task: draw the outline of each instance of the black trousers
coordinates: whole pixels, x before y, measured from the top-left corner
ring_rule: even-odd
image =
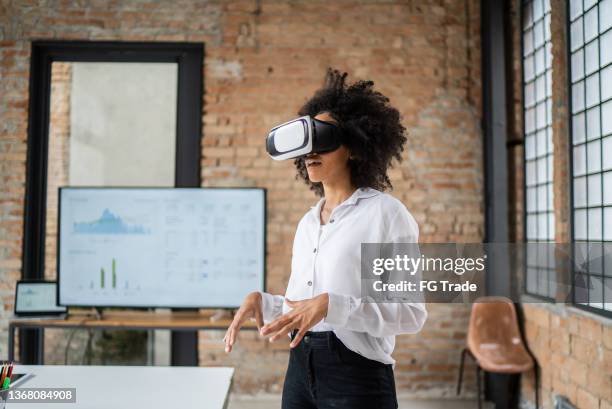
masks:
[[[336,336],[333,332],[307,332],[300,344],[291,350],[282,396],[282,409],[321,409],[336,408],[359,409],[394,409],[398,408],[392,365],[368,359],[348,349]]]

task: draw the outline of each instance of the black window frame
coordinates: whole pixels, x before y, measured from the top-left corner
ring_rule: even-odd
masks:
[[[202,127],[203,69],[204,43],[174,42],[85,41],[36,40],[31,43],[28,128],[22,259],[22,280],[37,280],[43,278],[45,257],[45,230],[51,85],[52,62],[173,62],[178,64],[175,178],[175,187],[201,187],[200,170]],[[197,332],[172,333],[173,365],[197,365]],[[20,330],[20,361],[27,364],[43,362],[43,339],[41,330]]]
[[[576,241],[574,220],[576,208],[574,198],[574,182],[576,178],[574,172],[574,124],[572,75],[571,0],[567,0],[566,5],[566,37],[568,109],[568,129],[569,141],[568,145],[569,167],[568,177],[570,197],[570,234],[572,257],[573,262],[570,267],[571,283],[571,298],[572,306],[607,318],[612,318],[612,311],[577,302],[576,297],[576,277],[585,271],[575,270],[576,246],[583,243],[587,246],[591,243],[603,243],[609,243],[612,247],[612,242],[604,240],[604,209],[612,205],[605,205],[603,201],[604,190],[603,181],[604,172],[603,165],[603,149],[600,145],[600,170],[595,172],[601,174],[601,204],[597,206],[588,206],[588,180],[586,181],[587,187],[586,204],[583,208],[587,211],[587,229],[588,229],[588,209],[593,208],[601,208],[601,241],[590,240],[588,230],[586,236],[586,240]],[[585,36],[584,19],[582,26],[582,45],[576,50],[583,49],[583,78],[577,82],[584,81],[584,107],[577,113],[584,112],[585,116],[585,128],[587,127],[586,120],[586,112],[595,107],[599,107],[599,136],[593,140],[603,141],[604,137],[602,130],[602,105],[612,99],[602,100],[601,93],[602,88],[601,73],[603,69],[612,66],[612,62],[605,66],[601,66],[601,48],[600,39],[604,33],[612,33],[612,27],[608,27],[603,33],[599,33],[600,13],[598,8],[597,23],[597,29],[598,33],[596,37],[587,42]],[[598,76],[599,102],[591,107],[587,106],[586,93],[586,79],[597,72]],[[598,41],[598,68],[591,74],[586,73],[586,59],[585,52],[587,44]],[[588,9],[584,11],[584,0],[582,0],[582,10],[579,18],[584,18],[587,12],[600,5],[602,1],[598,0]],[[605,270],[604,260],[602,260],[602,300],[605,304]],[[588,179],[592,173],[588,171],[588,159],[584,159],[586,170],[583,176]],[[588,283],[581,282],[581,291],[589,291]],[[585,130],[585,151],[589,140]],[[589,270],[586,275],[588,281]],[[586,301],[590,301],[588,294]]]
[[[518,28],[520,32],[520,48],[521,70],[520,76],[521,80],[521,109],[522,127],[523,149],[523,199],[522,224],[523,230],[522,239],[525,244],[525,248],[523,264],[523,269],[525,276],[523,277],[522,288],[523,293],[545,302],[555,302],[555,297],[546,296],[540,293],[536,293],[528,291],[528,279],[529,269],[527,252],[535,247],[538,251],[542,247],[538,245],[531,246],[526,243],[532,243],[537,244],[542,243],[554,243],[554,237],[552,242],[550,240],[528,239],[528,222],[527,198],[527,161],[526,157],[527,151],[527,137],[526,119],[525,88],[526,84],[524,64],[525,60],[524,27],[525,5],[537,0],[520,0],[519,20],[520,24]],[[544,35],[543,41],[543,45],[545,56],[545,66],[543,75],[546,82],[546,43],[547,41]],[[556,272],[556,268],[545,267],[541,267],[547,270],[548,277]],[[553,223],[556,223],[556,215],[553,201],[552,213],[554,218]],[[543,9],[542,21],[545,21],[546,10]],[[537,138],[537,124],[534,133],[534,137]],[[534,67],[534,84],[537,77]],[[554,191],[554,174],[551,183]],[[545,94],[549,85],[545,82]],[[536,52],[534,49],[531,54],[535,57]],[[533,29],[536,23],[534,22],[531,27]],[[554,150],[549,155],[554,156]],[[537,106],[537,98],[534,105]],[[546,123],[545,128],[550,127]],[[547,227],[549,230],[548,223],[547,219]],[[548,171],[548,162],[547,164],[547,173]],[[542,29],[546,30],[546,26]],[[552,44],[552,37],[550,41]],[[550,97],[552,100],[552,93]],[[539,183],[535,185],[538,187]]]

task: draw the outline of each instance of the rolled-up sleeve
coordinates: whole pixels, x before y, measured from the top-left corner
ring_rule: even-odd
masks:
[[[416,333],[420,331],[427,318],[427,311],[422,297],[412,298],[411,302],[402,302],[396,299],[389,302],[377,302],[365,301],[361,298],[344,294],[328,293],[329,297],[327,317],[323,320],[327,324],[358,332],[364,332],[376,337],[390,336],[405,333]],[[397,207],[393,215],[385,225],[381,236],[383,243],[418,243],[419,228],[416,222],[402,203]]]

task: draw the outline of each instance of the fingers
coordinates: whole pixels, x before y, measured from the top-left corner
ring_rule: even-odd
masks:
[[[292,320],[292,315],[289,313],[281,316],[275,320],[267,324],[262,327],[260,332],[262,336],[266,336],[270,334],[279,330],[289,322]]]
[[[258,330],[261,331],[261,330],[264,325],[263,314],[261,308],[258,308],[255,314],[255,319]]]
[[[239,311],[234,318],[227,331],[223,339],[225,343],[225,352],[227,353],[231,352],[233,345],[236,340],[237,334],[244,320],[242,315]]]
[[[291,321],[284,326],[270,338],[270,342],[273,342],[277,340],[291,332],[293,329],[297,328],[297,322],[293,321]]]
[[[231,352],[231,351],[236,340],[237,335],[239,328],[240,327],[233,324],[228,328],[228,332],[224,338],[225,344],[225,352],[227,353]]]
[[[302,328],[304,329],[300,329],[290,344],[290,348],[293,348],[297,346],[300,342],[304,336],[307,331],[306,328]]]

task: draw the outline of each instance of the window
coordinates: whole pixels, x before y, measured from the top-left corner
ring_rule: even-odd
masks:
[[[525,145],[524,169],[525,175],[525,238],[528,243],[544,243],[554,241],[555,235],[555,225],[553,191],[553,151],[552,128],[552,63],[550,17],[550,0],[530,0],[523,3],[522,35],[523,87],[524,139]],[[556,292],[554,259],[548,250],[548,245],[529,245],[527,251],[527,259],[525,288],[527,293],[546,298],[553,298]]]
[[[574,287],[574,303],[601,312],[612,312],[612,303],[603,302],[612,299],[612,260],[609,255],[612,245],[612,0],[571,0],[568,12],[570,65],[569,69],[571,120],[572,200],[574,255],[576,262],[574,281],[584,283],[584,293],[578,293],[578,287]]]
[[[200,186],[200,158],[203,45],[194,43],[171,43],[60,41],[32,41],[31,54],[30,112],[28,131],[28,150],[24,226],[22,279],[55,278],[56,242],[57,187],[68,185],[123,186],[144,185],[194,187]],[[197,365],[197,332],[172,333],[172,364]],[[24,363],[41,363],[44,336],[39,329],[20,330],[20,361]],[[51,347],[47,349],[47,360],[66,362],[66,355],[62,356]],[[166,341],[162,353],[154,358],[158,362],[166,357],[170,345]],[[88,349],[88,356],[106,360],[105,356]],[[140,341],[141,350],[147,346]],[[147,354],[143,358],[149,361],[151,357]]]

